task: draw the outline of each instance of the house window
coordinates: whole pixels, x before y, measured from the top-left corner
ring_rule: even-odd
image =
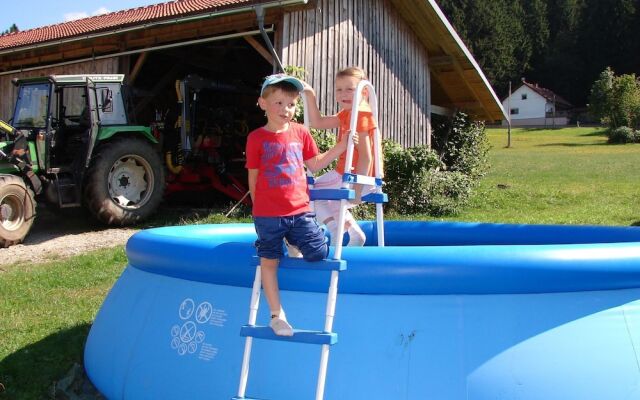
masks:
[[[528,99],[527,98],[527,94],[525,93],[524,93],[521,95],[521,99],[524,100]]]
[[[519,114],[519,108],[511,108],[510,113],[511,115],[515,115]]]

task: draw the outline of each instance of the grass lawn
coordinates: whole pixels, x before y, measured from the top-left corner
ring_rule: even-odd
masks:
[[[81,363],[85,340],[94,317],[108,291],[122,271],[126,263],[124,248],[101,250],[88,254],[50,263],[29,266],[21,265],[0,267],[0,382],[5,388],[0,387],[0,398],[22,400],[50,398],[49,393],[56,381],[65,376],[75,362]]]
[[[492,147],[490,153],[491,170],[483,180],[465,211],[446,220],[520,223],[563,224],[634,225],[640,221],[640,183],[636,169],[640,166],[640,144],[608,145],[602,129],[590,128],[566,128],[556,130],[512,129],[511,147],[507,149],[507,129],[489,129],[488,134]]]
[[[593,128],[569,128],[558,130],[513,130],[511,148],[505,148],[507,137],[505,129],[488,130],[492,148],[490,152],[491,170],[481,184],[467,209],[462,213],[445,220],[523,223],[546,223],[632,225],[640,222],[640,207],[636,200],[640,192],[635,166],[640,165],[640,145],[608,145],[601,131]],[[54,384],[68,372],[74,363],[81,363],[84,344],[91,323],[106,294],[124,268],[127,259],[121,246],[51,263],[27,266],[21,265],[0,268],[0,385],[0,399],[17,399],[24,400],[50,398],[48,394]],[[223,216],[213,215],[204,219],[185,222],[228,222]],[[413,216],[408,218],[433,219]]]

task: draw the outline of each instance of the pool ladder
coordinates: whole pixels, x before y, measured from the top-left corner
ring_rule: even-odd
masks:
[[[337,240],[332,259],[327,259],[317,262],[307,262],[300,258],[284,258],[280,260],[279,268],[300,269],[319,271],[331,271],[330,283],[327,297],[326,314],[324,330],[320,331],[294,329],[294,336],[277,336],[270,327],[256,325],[261,286],[261,269],[258,256],[253,258],[256,271],[252,291],[248,324],[241,327],[240,335],[246,338],[238,394],[231,400],[258,400],[252,397],[245,397],[248,380],[250,355],[254,338],[299,343],[321,345],[321,357],[316,389],[316,400],[323,400],[330,345],[336,344],[338,339],[337,334],[332,331],[337,297],[338,273],[347,269],[347,262],[341,259],[342,255],[343,240]],[[355,198],[355,191],[350,187],[354,184],[376,185],[376,191],[362,197],[362,202],[376,203],[377,246],[384,246],[383,203],[387,202],[387,194],[382,192],[381,136],[376,123],[374,138],[374,165],[375,177],[353,174],[345,171],[340,189],[313,189],[313,175],[309,174],[308,179],[311,200],[341,200],[337,237],[341,239],[344,235],[344,226],[347,201]],[[378,110],[376,92],[370,82],[363,80],[358,84],[352,105],[360,104],[363,90],[367,89],[369,93],[369,101],[374,119],[378,122]],[[345,165],[352,166],[354,145],[351,135],[348,144]],[[350,122],[350,132],[356,132],[358,110],[353,110]],[[305,96],[303,95],[305,106],[305,125],[309,126]]]

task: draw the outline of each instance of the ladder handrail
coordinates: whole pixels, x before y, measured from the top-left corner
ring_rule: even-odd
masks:
[[[353,107],[351,112],[350,129],[345,160],[345,173],[350,173],[353,169],[353,156],[354,150],[353,135],[357,134],[357,123],[359,111],[359,106],[362,100],[362,94],[365,88],[369,90],[370,105],[376,125],[374,132],[374,170],[376,179],[381,181],[382,173],[380,132],[378,126],[378,105],[376,92],[372,84],[366,80],[361,80],[358,85],[354,94]],[[332,332],[337,299],[338,271],[332,271],[330,284],[327,298],[325,323],[324,332]],[[322,345],[321,357],[316,390],[316,400],[324,399],[324,393],[329,353],[329,345]],[[333,257],[335,259],[340,260],[342,256],[342,238],[344,234],[344,228],[347,200],[342,199],[337,223],[336,246]],[[376,211],[378,246],[384,246],[384,236],[382,204],[376,203]],[[303,92],[302,96],[304,109],[304,124],[310,129],[306,94]],[[351,184],[343,179],[341,189],[351,189]],[[376,184],[376,193],[382,193],[381,184]],[[313,173],[308,170],[307,175],[313,177]],[[311,182],[308,187],[313,188]]]
[[[244,398],[247,385],[250,365],[250,360],[253,338],[248,336],[245,340],[245,345],[241,370],[240,380],[237,395],[238,398]],[[249,325],[255,325],[257,318],[257,314],[259,306],[261,285],[261,266],[257,265],[252,288],[252,294],[250,302],[250,312],[248,322]]]
[[[352,105],[350,124],[350,128],[351,134],[356,134],[358,117],[360,111],[359,107],[363,97],[363,90],[368,89],[368,101],[373,117],[376,122],[374,130],[374,173],[376,179],[381,180],[383,175],[382,164],[381,143],[381,136],[379,128],[378,107],[378,101],[376,91],[370,81],[366,80],[361,80],[357,86]],[[384,246],[384,235],[383,212],[382,204],[376,203],[376,222],[378,246]],[[347,165],[350,173],[353,168],[352,164],[353,152],[353,144],[350,139],[350,145],[347,149],[347,153],[345,163],[345,172],[347,172]],[[381,185],[376,185],[376,193],[381,194],[382,190]],[[339,233],[344,224],[344,218],[342,215],[342,221],[339,221]],[[342,188],[349,188],[349,182],[343,182]]]
[[[308,106],[307,96],[306,98],[305,92],[302,92],[301,99],[302,97],[303,105],[303,118],[304,126],[308,128],[309,130],[311,129],[309,119],[309,114],[307,104]],[[307,168],[306,173],[307,177],[313,178],[314,177],[313,172],[312,172],[308,169]],[[314,210],[314,202],[310,200],[310,207],[313,212]],[[313,183],[308,183],[309,190],[313,189],[314,185]]]
[[[363,98],[362,92],[367,89],[369,93],[369,97],[367,100],[371,109],[373,117],[376,122],[378,121],[378,103],[375,89],[371,83],[367,80],[362,80],[359,83],[354,94],[354,99],[352,103],[352,106],[350,122],[350,130],[353,135],[357,132],[357,124],[359,112],[359,106]],[[377,123],[374,132],[374,173],[376,178],[380,179],[382,176],[382,167],[380,154],[378,154],[380,147],[380,135]],[[347,166],[349,166],[349,172],[353,168],[352,164],[353,152],[352,142],[350,142],[351,146],[347,148],[347,153],[345,161],[345,172],[347,172]]]

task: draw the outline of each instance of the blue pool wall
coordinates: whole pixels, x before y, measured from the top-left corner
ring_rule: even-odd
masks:
[[[345,248],[343,254],[349,269],[341,274],[334,330],[340,339],[331,351],[325,398],[420,399],[555,399],[640,398],[640,229],[626,228],[408,222],[386,222],[386,247]],[[93,383],[110,399],[231,398],[237,391],[244,341],[238,330],[247,321],[250,289],[255,269],[252,265],[255,235],[251,223],[160,228],[139,232],[127,243],[128,266],[109,293],[94,322],[85,349],[85,366]],[[318,346],[255,340],[247,394],[266,399],[313,398],[320,354]],[[299,328],[320,329],[323,325],[329,274],[324,272],[283,270],[279,273],[283,304],[292,323]],[[196,311],[184,313],[186,303],[188,311],[207,304],[214,311],[208,320],[199,322]],[[361,223],[369,237],[375,236],[375,223]],[[263,302],[257,322],[265,324],[269,317]]]

